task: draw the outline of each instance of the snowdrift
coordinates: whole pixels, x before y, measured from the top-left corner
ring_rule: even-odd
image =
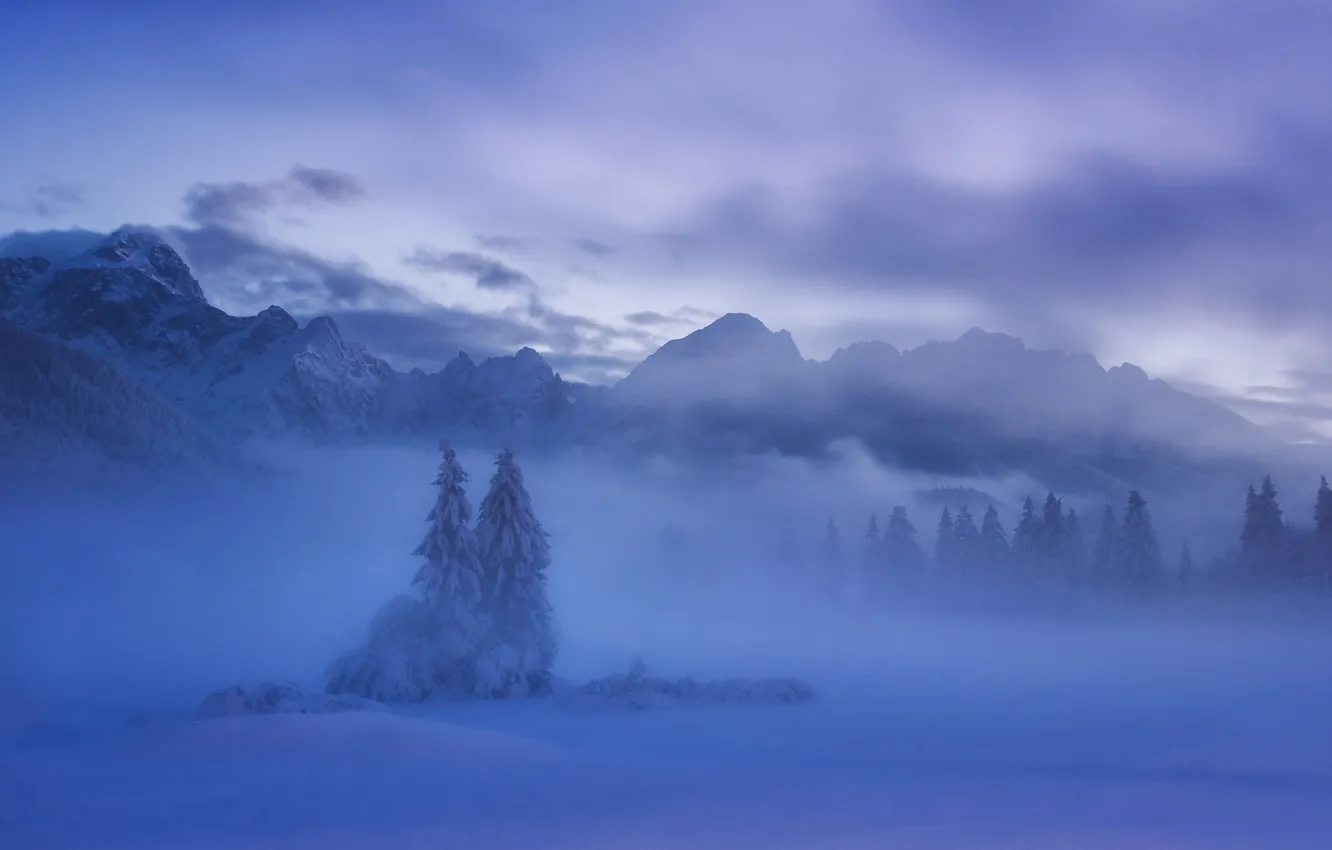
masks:
[[[268,682],[249,688],[236,686],[213,692],[206,697],[195,712],[195,719],[203,720],[227,717],[274,714],[322,714],[352,711],[386,711],[385,704],[350,694],[306,694],[293,684]]]
[[[817,693],[813,686],[799,679],[785,678],[699,680],[689,677],[674,679],[655,677],[632,671],[593,680],[563,695],[562,700],[568,707],[579,709],[637,711],[654,709],[719,706],[791,705],[816,700]]]

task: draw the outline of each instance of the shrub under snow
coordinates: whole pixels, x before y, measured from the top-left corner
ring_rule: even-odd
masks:
[[[195,711],[195,718],[200,720],[227,717],[263,714],[319,714],[351,711],[386,710],[386,705],[350,694],[306,694],[293,684],[269,682],[249,688],[235,686],[210,693]]]
[[[435,611],[430,604],[415,596],[399,595],[384,605],[371,622],[365,643],[339,657],[329,670],[326,692],[330,694],[353,694],[382,702],[417,702],[446,688],[453,679],[461,657],[447,632],[440,631]]]
[[[599,678],[575,689],[565,696],[565,702],[577,708],[635,711],[662,708],[724,706],[792,705],[817,699],[817,693],[811,685],[799,679],[785,678],[698,680],[691,677],[672,679],[648,676],[641,662],[636,661],[629,672]]]

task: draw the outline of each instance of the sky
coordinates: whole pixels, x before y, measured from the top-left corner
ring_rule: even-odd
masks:
[[[1320,0],[685,0],[647,4],[592,0],[399,0],[391,8],[345,0],[244,0],[190,4],[157,0],[12,0],[0,6],[0,28],[13,34],[0,65],[0,230],[109,229],[128,222],[168,229],[216,305],[250,314],[276,302],[300,316],[332,314],[347,335],[399,365],[436,366],[459,350],[482,356],[532,345],[568,377],[607,383],[660,344],[734,310],[791,331],[806,357],[824,358],[850,342],[881,338],[904,348],[978,327],[1019,335],[1032,346],[1088,350],[1108,366],[1129,360],[1185,389],[1215,395],[1258,421],[1332,434],[1332,53],[1332,6]]]

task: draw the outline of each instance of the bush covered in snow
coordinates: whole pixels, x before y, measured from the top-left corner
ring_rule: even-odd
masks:
[[[676,707],[787,705],[810,701],[817,698],[817,693],[811,685],[799,679],[789,678],[698,680],[691,677],[672,679],[649,676],[641,661],[636,661],[629,672],[599,678],[574,689],[563,697],[563,701],[576,708],[632,711]]]
[[[464,663],[465,656],[445,632],[438,628],[435,612],[429,603],[415,596],[400,595],[382,606],[370,625],[365,643],[339,657],[330,668],[326,691],[330,694],[352,694],[382,702],[416,702],[448,688],[457,677],[457,668]]]
[[[306,694],[298,687],[290,683],[267,682],[249,688],[236,686],[213,692],[206,697],[196,710],[195,718],[200,720],[227,717],[263,714],[320,714],[350,711],[385,710],[386,706],[381,703],[350,694]]]

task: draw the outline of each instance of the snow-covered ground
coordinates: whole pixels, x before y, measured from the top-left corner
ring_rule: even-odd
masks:
[[[629,545],[654,536],[672,507],[661,494],[622,489],[536,468],[534,498],[552,530],[551,592],[562,634],[555,673],[575,685],[626,669],[636,653],[659,678],[797,677],[817,689],[817,700],[774,706],[649,700],[645,710],[603,710],[566,698],[422,705],[378,711],[189,719],[210,690],[277,679],[316,689],[326,664],[359,640],[378,605],[405,588],[418,564],[408,553],[423,533],[434,456],[404,454],[402,463],[334,467],[301,489],[272,480],[257,494],[210,486],[172,499],[137,490],[6,504],[0,530],[0,849],[441,848],[615,850],[666,848],[1010,848],[1017,849],[1332,848],[1332,607],[1327,600],[1274,612],[1185,604],[1140,611],[1119,603],[1020,616],[972,607],[937,612],[818,601],[771,570],[741,569],[744,580],[700,598],[712,577],[696,564],[652,564]],[[479,479],[488,471],[482,458],[467,461]]]
[[[989,673],[946,661],[930,666],[888,665],[871,681],[825,676],[819,701],[791,706],[697,708],[623,713],[573,711],[556,699],[466,704],[428,704],[385,712],[230,717],[205,721],[141,720],[136,724],[32,724],[11,704],[0,764],[0,846],[8,848],[436,848],[821,847],[850,848],[1326,848],[1332,840],[1332,700],[1324,652],[1268,639],[1257,652],[1212,652],[1163,644],[1162,661],[1140,669],[1141,646],[1126,646],[1125,665],[1104,656],[1092,668],[1036,669],[1002,662]]]

